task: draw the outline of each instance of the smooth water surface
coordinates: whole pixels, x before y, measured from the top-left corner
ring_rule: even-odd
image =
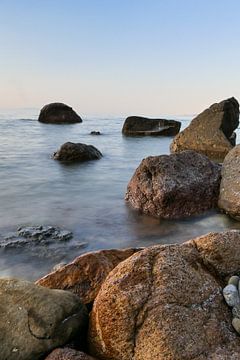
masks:
[[[202,216],[180,221],[167,221],[155,219],[141,214],[129,208],[124,201],[124,197],[127,185],[136,168],[144,157],[169,153],[169,145],[172,139],[167,137],[142,137],[134,138],[122,136],[121,131],[124,118],[83,118],[83,123],[70,125],[56,125],[42,124],[37,121],[37,110],[27,110],[20,113],[21,111],[0,113],[0,167],[1,171],[0,188],[0,234],[2,238],[22,225],[35,225],[42,224],[59,226],[74,233],[74,239],[67,243],[57,243],[39,252],[37,247],[33,250],[24,249],[20,250],[15,249],[0,251],[0,276],[11,275],[29,279],[35,279],[46,273],[59,261],[69,261],[84,252],[104,248],[119,248],[141,246],[148,246],[153,244],[178,243],[208,232],[240,227],[239,223],[216,211],[212,211]],[[65,165],[53,160],[50,155],[66,141],[80,142],[96,146],[103,154],[103,159],[80,164]],[[93,130],[100,131],[103,135],[95,136],[89,134]],[[189,120],[179,119],[185,128],[188,124]]]

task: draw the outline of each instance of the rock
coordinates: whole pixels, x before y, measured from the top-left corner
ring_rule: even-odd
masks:
[[[101,152],[93,146],[80,143],[76,143],[68,142],[63,144],[59,150],[53,154],[53,158],[56,160],[64,161],[69,162],[77,161],[81,162],[91,160],[96,160],[101,158],[102,156]]]
[[[114,268],[103,284],[95,300],[90,318],[89,335],[89,346],[90,354],[104,360],[127,360],[131,359],[140,360],[173,360],[186,359],[192,360],[239,359],[240,345],[239,338],[232,327],[231,322],[231,314],[223,299],[222,292],[222,287],[226,277],[238,271],[240,267],[240,231],[229,231],[224,233],[212,233],[179,245],[159,245],[147,248],[133,255]]]
[[[111,270],[121,262],[141,249],[127,249],[119,250],[113,249],[111,250],[103,250],[87,253],[78,257],[71,263],[47,275],[36,282],[38,284],[50,288],[68,290],[79,296],[81,300],[84,304],[92,303],[105,279]]]
[[[233,326],[236,331],[240,334],[240,319],[238,318],[233,318],[232,323]]]
[[[64,349],[56,349],[44,360],[98,360],[82,352],[74,350],[75,349],[66,348],[62,348]]]
[[[61,262],[57,264],[53,267],[52,271],[54,272],[58,270],[68,264],[65,262]]]
[[[41,109],[38,120],[39,121],[43,123],[60,124],[75,123],[79,123],[83,121],[80,117],[72,108],[65,104],[61,103],[49,103],[51,104],[46,105]]]
[[[236,286],[232,284],[228,284],[223,290],[223,293],[225,300],[230,307],[234,307],[238,305],[240,305],[240,300],[238,290]]]
[[[147,214],[160,218],[171,219],[185,217],[195,214],[199,214],[217,205],[219,191],[220,177],[220,167],[212,162],[205,156],[193,151],[185,151],[183,152],[169,155],[153,156],[144,159],[136,170],[128,185],[125,199],[135,208]]]
[[[91,130],[90,135],[101,135],[100,131],[92,131]]]
[[[236,317],[240,319],[240,304],[238,304],[232,308],[232,312],[234,319]]]
[[[137,116],[129,116],[125,121],[122,130],[122,134],[129,136],[144,136],[148,135],[155,136],[162,135],[169,136],[173,136],[177,134],[180,130],[181,122],[173,120],[159,119],[151,119],[143,117]]]
[[[0,329],[1,359],[5,360],[36,360],[41,358],[51,350],[66,343],[77,334],[85,329],[87,325],[87,312],[85,306],[81,303],[79,298],[70,292],[59,290],[52,290],[24,281],[12,279],[2,279],[0,281],[0,303],[1,308]]]
[[[185,150],[194,150],[206,155],[213,160],[222,161],[227,154],[233,147],[235,143],[235,135],[233,135],[234,130],[238,127],[239,121],[239,104],[235,98],[231,98],[220,102],[221,103],[214,104],[193,119],[189,126],[177,135],[170,146],[171,152],[179,152]]]
[[[231,285],[235,285],[235,286],[238,290],[239,282],[239,277],[237,276],[231,276],[228,282],[228,285],[233,284]]]
[[[223,163],[222,170],[222,178],[220,186],[220,192],[218,204],[219,208],[221,209],[232,217],[239,221],[240,221],[240,181],[239,177],[240,159],[240,145],[237,146],[231,150],[225,158]]]

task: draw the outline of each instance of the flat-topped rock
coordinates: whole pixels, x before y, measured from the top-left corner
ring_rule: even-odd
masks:
[[[239,174],[240,164],[240,145],[238,145],[230,151],[225,158],[223,163],[222,170],[222,176],[220,188],[220,192],[218,204],[219,208],[221,209],[232,217],[240,221],[240,178]]]
[[[111,270],[115,267],[122,261],[141,249],[129,249],[116,249],[95,251],[84,254],[78,257],[72,262],[47,275],[36,282],[38,284],[50,288],[61,289],[70,291],[79,296],[81,300],[84,304],[92,303],[96,296],[102,284]]]
[[[193,151],[186,151],[170,155],[152,156],[144,159],[136,170],[128,185],[125,199],[134,208],[142,212],[159,218],[170,219],[179,218],[201,213],[217,206],[219,192],[221,168],[203,155]]]
[[[65,162],[82,162],[92,160],[97,160],[101,158],[102,156],[101,152],[98,149],[91,145],[81,144],[83,143],[77,143],[67,142],[62,145],[58,151],[53,154],[53,159]]]
[[[65,124],[69,123],[69,124],[82,122],[82,120],[80,116],[69,106],[63,103],[51,103],[47,105],[46,105],[41,109],[38,120],[39,121],[43,123],[60,124]]]
[[[0,358],[3,360],[37,360],[48,354],[52,349],[63,345],[68,342],[78,333],[86,330],[88,320],[87,311],[85,307],[77,296],[69,292],[61,290],[52,290],[24,281],[13,279],[2,278],[0,281],[0,302],[1,306],[0,329]]]
[[[234,130],[239,126],[239,106],[238,101],[234,98],[229,98],[231,99],[224,100],[219,103],[214,104],[193,119],[188,127],[178,134],[174,139],[170,147],[171,152],[179,152],[185,150],[193,150],[206,155],[213,160],[219,161],[221,162],[227,154],[233,147],[235,144],[235,139]]]
[[[222,293],[223,286],[231,275],[240,271],[240,231],[230,231],[222,233],[211,233],[180,245],[159,245],[144,249],[122,262],[111,272],[102,286],[95,300],[90,319],[89,336],[89,348],[92,355],[104,360],[193,360],[238,359],[240,352],[240,340],[231,323],[232,319],[231,312],[224,300]]]
[[[159,119],[152,119],[144,117],[138,116],[129,116],[125,121],[123,126],[122,133],[127,136],[161,136],[159,135],[166,136],[173,136],[177,134],[180,130],[181,122],[173,120]]]

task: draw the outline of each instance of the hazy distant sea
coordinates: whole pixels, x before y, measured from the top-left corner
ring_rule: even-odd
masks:
[[[131,209],[125,204],[124,197],[128,182],[142,159],[151,155],[168,154],[171,138],[161,137],[125,138],[121,133],[124,118],[98,118],[94,117],[83,118],[83,123],[71,125],[56,125],[42,124],[37,121],[37,109],[0,112],[0,238],[14,231],[21,225],[47,224],[59,226],[74,233],[74,239],[68,243],[57,243],[49,249],[46,245],[45,255],[39,253],[38,248],[34,251],[14,249],[0,252],[0,276],[11,275],[28,279],[35,279],[49,271],[53,265],[62,261],[69,261],[84,252],[104,248],[119,248],[141,246],[148,246],[154,244],[179,243],[210,231],[219,231],[232,228],[240,228],[239,223],[216,211],[212,211],[202,216],[180,221],[170,221],[158,220],[141,214]],[[80,142],[96,146],[104,154],[101,160],[67,166],[51,159],[51,154],[66,141]],[[188,125],[190,118],[174,117],[182,122],[183,128]],[[102,135],[97,137],[88,134],[93,130],[101,131]]]

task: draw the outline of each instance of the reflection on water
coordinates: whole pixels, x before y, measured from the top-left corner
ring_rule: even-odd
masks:
[[[126,186],[134,171],[144,157],[169,153],[170,137],[147,137],[139,138],[123,137],[121,133],[123,119],[86,119],[80,124],[55,126],[24,119],[35,119],[37,114],[31,113],[0,117],[0,166],[1,170],[0,191],[1,196],[0,219],[0,236],[4,236],[21,225],[34,225],[41,224],[58,226],[74,232],[74,240],[64,244],[55,244],[44,249],[9,250],[0,252],[0,276],[11,275],[31,279],[35,279],[47,272],[57,263],[70,260],[84,252],[97,249],[148,245],[180,242],[211,231],[221,231],[225,229],[240,228],[239,223],[215,211],[210,212],[202,216],[180,221],[159,220],[138,213],[127,206],[124,201]],[[65,141],[81,142],[94,145],[104,154],[101,160],[67,166],[51,159],[51,154],[59,148]],[[101,131],[102,135],[98,136],[88,135],[93,130]],[[186,126],[188,122],[184,121],[182,125]]]

